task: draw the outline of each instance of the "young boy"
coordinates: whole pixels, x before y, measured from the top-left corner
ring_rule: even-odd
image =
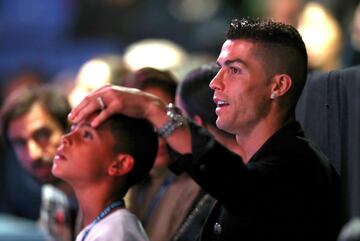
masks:
[[[55,157],[52,171],[54,175],[66,181],[73,187],[83,215],[83,224],[84,228],[78,235],[75,241],[93,240],[110,241],[143,241],[148,239],[138,219],[125,208],[123,198],[129,188],[144,178],[148,173],[153,165],[157,150],[157,136],[151,124],[145,120],[126,117],[122,115],[115,115],[95,129],[90,126],[90,122],[95,115],[91,117],[73,125],[71,131],[63,137]]]

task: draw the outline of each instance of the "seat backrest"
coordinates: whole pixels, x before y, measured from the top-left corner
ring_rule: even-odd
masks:
[[[296,112],[297,118],[303,126],[306,135],[316,143],[327,156],[342,178],[343,221],[347,221],[351,217],[360,215],[360,65],[328,72],[316,72],[309,74],[307,82],[297,107]]]

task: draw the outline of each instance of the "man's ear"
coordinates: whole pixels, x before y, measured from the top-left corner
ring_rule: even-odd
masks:
[[[273,77],[271,92],[271,94],[270,98],[273,99],[274,99],[283,95],[287,93],[290,89],[292,85],[292,80],[290,76],[286,74],[278,74]]]
[[[130,172],[133,168],[134,164],[134,160],[135,161],[132,155],[126,154],[118,154],[116,157],[116,158],[110,165],[108,169],[108,174],[112,176],[117,175],[117,176],[121,176],[125,175]]]

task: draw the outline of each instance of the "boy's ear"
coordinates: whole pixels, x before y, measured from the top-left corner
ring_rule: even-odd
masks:
[[[113,160],[108,169],[108,174],[112,176],[116,175],[118,176],[122,176],[130,172],[132,169],[134,165],[134,161],[135,161],[132,155],[126,154],[118,154],[115,160]]]

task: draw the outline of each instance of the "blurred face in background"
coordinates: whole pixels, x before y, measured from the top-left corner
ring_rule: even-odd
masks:
[[[56,179],[51,172],[53,161],[57,148],[59,145],[63,131],[59,123],[39,104],[35,103],[28,112],[21,116],[13,119],[10,122],[8,132],[8,138],[22,167],[32,176],[42,183],[48,183]]]
[[[159,143],[158,152],[155,160],[154,167],[155,168],[164,168],[168,166],[169,160],[169,155],[168,155],[166,143],[163,138],[159,138]],[[173,101],[170,95],[169,95],[163,90],[162,89],[155,86],[148,87],[143,90],[145,91],[152,94],[157,96],[163,101],[166,103],[169,103]]]

